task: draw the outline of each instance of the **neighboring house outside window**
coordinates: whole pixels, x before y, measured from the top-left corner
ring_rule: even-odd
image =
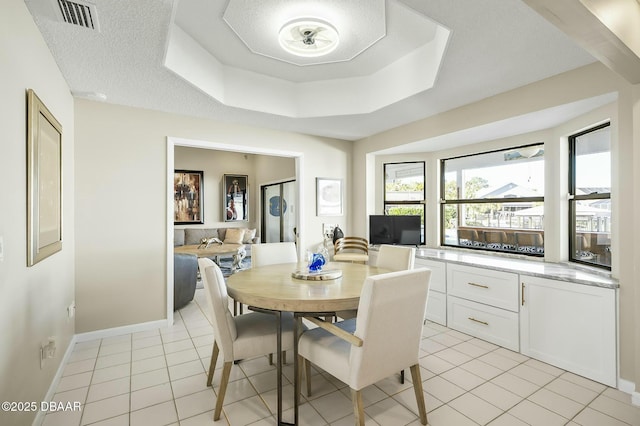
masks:
[[[446,159],[441,160],[441,245],[446,246],[455,246],[481,250],[515,253],[536,256],[544,256],[544,230],[543,225],[544,203],[544,143],[538,143],[530,145]]]

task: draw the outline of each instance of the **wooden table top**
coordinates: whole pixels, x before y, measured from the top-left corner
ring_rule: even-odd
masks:
[[[297,279],[292,277],[292,272],[306,268],[306,263],[292,263],[255,267],[239,272],[227,278],[227,286],[228,294],[234,299],[244,304],[266,309],[294,312],[332,312],[357,308],[363,283],[367,276],[390,272],[390,270],[367,265],[342,262],[329,262],[322,268],[327,270],[338,269],[343,271],[343,276],[334,280],[312,281]]]
[[[181,253],[194,254],[200,257],[207,257],[220,255],[225,254],[234,254],[238,253],[241,248],[245,248],[243,244],[230,244],[226,243],[222,244],[213,243],[206,248],[197,248],[201,245],[188,245],[178,246],[174,247],[174,253]]]

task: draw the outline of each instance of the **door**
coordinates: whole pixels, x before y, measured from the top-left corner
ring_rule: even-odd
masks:
[[[261,186],[262,210],[262,242],[266,243],[277,242],[296,242],[296,224],[297,202],[295,188],[295,180]]]

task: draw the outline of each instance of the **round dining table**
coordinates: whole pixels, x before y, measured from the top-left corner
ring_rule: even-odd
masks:
[[[341,262],[328,262],[319,273],[309,273],[306,263],[291,263],[254,267],[239,272],[227,278],[226,284],[229,296],[238,302],[249,305],[249,309],[272,313],[280,319],[280,326],[277,331],[277,346],[278,352],[277,361],[277,390],[278,394],[277,419],[278,425],[298,424],[298,414],[299,390],[297,379],[294,388],[294,423],[287,423],[282,420],[282,349],[282,312],[293,312],[296,317],[294,328],[294,377],[298,376],[297,337],[301,331],[301,316],[329,316],[338,311],[357,309],[363,284],[368,276],[389,272],[390,270],[364,264]]]

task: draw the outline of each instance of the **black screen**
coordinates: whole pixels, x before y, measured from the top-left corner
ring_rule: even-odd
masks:
[[[393,244],[393,227],[392,216],[378,215],[370,215],[369,234],[370,243],[375,245],[384,244]]]
[[[409,245],[413,245],[417,246],[421,244],[421,229],[420,216],[398,216],[376,215],[370,215],[369,234],[370,243],[374,245],[386,244]]]

